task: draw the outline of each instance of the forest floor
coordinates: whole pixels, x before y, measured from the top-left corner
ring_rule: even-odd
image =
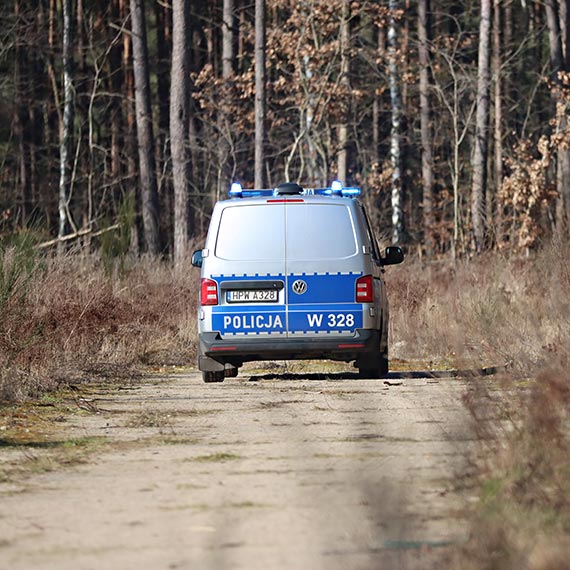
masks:
[[[332,364],[326,376],[314,373],[320,369],[302,363],[289,368],[275,363],[265,370],[251,366],[238,377],[219,384],[204,384],[197,372],[180,369],[159,373],[126,387],[93,386],[47,396],[33,405],[16,407],[3,415],[0,430],[0,569],[197,569],[399,569],[455,567],[452,561],[469,537],[466,508],[472,500],[469,482],[470,456],[476,452],[468,412],[462,402],[470,380],[443,374],[436,379],[421,371],[391,372],[386,380],[362,380]]]

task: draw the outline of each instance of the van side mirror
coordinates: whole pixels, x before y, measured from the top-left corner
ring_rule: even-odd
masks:
[[[385,250],[383,258],[380,260],[383,266],[390,265],[399,264],[403,262],[404,258],[404,254],[401,248],[397,246],[388,246]]]
[[[193,252],[191,262],[194,267],[202,267],[203,259],[203,254],[201,249]]]

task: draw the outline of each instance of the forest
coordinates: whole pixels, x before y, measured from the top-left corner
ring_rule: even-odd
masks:
[[[272,187],[289,179],[310,187],[326,187],[335,179],[360,187],[381,237],[425,256],[463,256],[490,249],[527,253],[566,226],[570,205],[570,140],[568,118],[570,71],[570,12],[567,0],[522,1],[336,0],[110,0],[2,0],[0,54],[0,236],[8,236],[25,229],[49,245],[84,244],[92,248],[111,241],[113,251],[159,255],[177,260],[184,256],[190,240],[204,237],[213,202],[226,197],[231,182],[238,181],[246,187]]]
[[[50,435],[69,425],[62,414],[99,413],[90,397],[101,389],[127,389],[196,364],[199,272],[191,266],[189,252],[203,245],[213,205],[238,181],[245,188],[271,188],[290,180],[308,188],[327,187],[335,180],[358,188],[382,245],[399,244],[406,252],[406,262],[385,272],[390,301],[390,374],[431,375],[443,371],[441,387],[467,372],[463,402],[472,424],[477,461],[469,462],[470,476],[456,478],[447,492],[471,490],[469,542],[458,547],[468,556],[444,567],[548,570],[568,567],[570,515],[570,394],[568,378],[570,363],[570,0],[85,0],[0,0],[0,448],[21,454],[24,464],[0,461],[0,484],[38,468],[28,445],[51,448]],[[273,414],[261,399],[252,410]],[[408,404],[434,413],[430,407],[407,399]],[[249,380],[234,383],[240,392]],[[443,436],[454,428],[442,423]]]

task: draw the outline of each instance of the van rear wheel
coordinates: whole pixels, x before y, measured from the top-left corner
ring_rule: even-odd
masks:
[[[357,362],[358,372],[360,378],[377,379],[386,377],[388,373],[388,358],[386,353],[379,351]]]
[[[225,371],[224,370],[220,371],[202,371],[202,378],[205,383],[216,383],[223,382],[225,377]]]

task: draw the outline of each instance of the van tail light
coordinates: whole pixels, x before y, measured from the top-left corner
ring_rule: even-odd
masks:
[[[205,278],[201,278],[201,289],[200,302],[202,306],[211,305],[218,305],[218,290],[217,283],[213,280]]]
[[[356,303],[374,303],[374,292],[373,279],[372,275],[369,275],[358,278],[356,282]]]

